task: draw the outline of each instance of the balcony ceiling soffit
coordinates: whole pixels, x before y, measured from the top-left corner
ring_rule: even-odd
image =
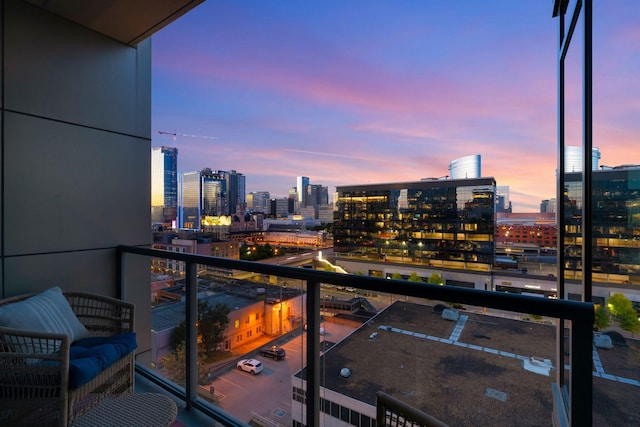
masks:
[[[25,0],[28,2],[47,11],[93,30],[106,36],[131,46],[134,46],[177,19],[203,2],[203,0],[65,0]]]

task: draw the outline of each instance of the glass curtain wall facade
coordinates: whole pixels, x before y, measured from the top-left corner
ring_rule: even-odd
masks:
[[[298,204],[301,208],[307,206],[307,188],[310,182],[309,178],[304,176],[297,176],[297,182],[296,191],[298,198]]]
[[[260,212],[268,212],[270,203],[270,192],[252,192],[247,195],[247,206],[250,210]]]
[[[397,262],[413,262],[444,265],[457,262],[485,264],[492,264],[494,259],[495,201],[495,181],[492,177],[467,180],[444,180],[337,187],[337,210],[334,214],[334,252],[343,254]]]
[[[227,196],[227,209],[224,214],[225,215],[236,213],[238,205],[244,206],[246,202],[246,178],[243,174],[239,173],[234,170],[228,172],[224,171],[218,171],[218,173],[224,175],[226,180]]]
[[[199,170],[194,172],[187,172],[182,174],[181,191],[180,199],[181,201],[181,216],[180,227],[190,229],[200,229],[200,223],[201,209],[200,200],[200,174]]]
[[[450,161],[449,170],[450,179],[464,179],[481,178],[481,155],[470,155]]]
[[[628,276],[623,281],[640,284],[640,166],[614,168],[601,171],[592,171],[592,225],[593,233],[592,270],[594,274],[601,273],[623,275]],[[564,218],[565,236],[565,268],[571,276],[582,269],[582,232],[581,228],[583,203],[582,198],[582,173],[567,173],[565,177],[565,214]]]
[[[203,172],[202,181],[202,202],[201,200],[202,209],[201,216],[215,216],[226,215],[228,211],[227,188],[227,183],[225,179],[217,175]]]
[[[177,148],[173,147],[162,146],[152,149],[151,158],[151,194],[152,222],[158,224],[171,227],[177,216],[178,194],[177,169],[177,158],[178,152]]]
[[[222,216],[234,214],[238,205],[244,206],[246,198],[245,185],[245,176],[235,171],[221,171],[205,168],[201,171],[184,173],[182,177],[181,192],[181,208],[182,214],[180,223],[182,228],[200,229],[200,220],[202,216]]]
[[[582,146],[565,146],[565,172],[581,172],[583,167]],[[592,164],[592,170],[598,170],[598,164],[601,157],[601,154],[598,147],[592,147],[592,158],[591,162]]]

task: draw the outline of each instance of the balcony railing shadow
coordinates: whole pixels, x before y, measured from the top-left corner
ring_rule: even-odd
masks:
[[[144,247],[120,246],[117,255],[119,286],[125,295],[127,287],[139,286],[129,281],[126,269],[126,260],[131,257],[162,258],[185,263],[186,338],[186,386],[182,388],[168,382],[143,366],[136,366],[137,373],[168,391],[183,401],[187,410],[196,409],[224,425],[246,425],[199,397],[197,392],[198,382],[196,330],[198,299],[198,265],[300,280],[306,283],[306,369],[305,426],[320,426],[321,401],[320,360],[321,346],[320,283],[341,287],[351,287],[356,282],[358,289],[385,294],[391,290],[394,294],[475,306],[548,317],[557,319],[556,326],[568,326],[570,343],[569,354],[569,375],[566,379],[560,369],[553,387],[553,399],[554,413],[549,415],[556,425],[592,425],[592,363],[591,359],[594,313],[593,304],[563,300],[551,300],[527,296],[394,280],[267,264],[158,250]]]
[[[402,402],[383,392],[378,391],[376,402],[377,416],[377,425],[381,427],[400,427],[404,426],[419,427],[447,427],[447,425],[439,420]]]

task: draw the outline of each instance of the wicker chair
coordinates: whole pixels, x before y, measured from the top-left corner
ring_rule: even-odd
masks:
[[[69,389],[69,353],[71,344],[67,335],[25,331],[0,327],[0,425],[47,425],[66,426],[71,424],[75,418],[97,405],[104,396],[133,392],[134,380],[134,356],[133,352],[116,362],[86,384],[74,389]],[[123,332],[134,332],[134,305],[114,298],[79,292],[63,292],[77,318],[88,330],[91,337],[110,336]],[[34,293],[0,300],[0,306],[24,300]],[[54,348],[60,349],[51,355],[41,349]]]

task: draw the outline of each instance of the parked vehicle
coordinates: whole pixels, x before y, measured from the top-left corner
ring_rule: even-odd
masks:
[[[256,375],[261,372],[262,372],[263,368],[262,364],[259,360],[255,359],[244,359],[237,362],[237,368],[243,371],[253,373],[251,374]]]
[[[275,360],[280,360],[284,359],[286,355],[286,351],[282,348],[278,346],[274,345],[269,347],[261,349],[260,351],[260,355],[266,357],[270,357],[274,359]]]

